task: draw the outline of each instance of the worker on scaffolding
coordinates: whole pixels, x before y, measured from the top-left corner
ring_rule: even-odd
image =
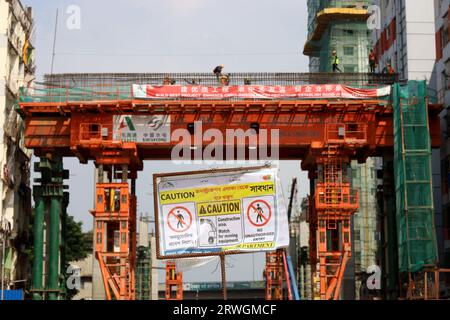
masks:
[[[224,65],[223,64],[218,66],[213,70],[214,75],[215,74],[218,81],[219,82],[221,82],[223,67],[224,69]]]
[[[373,48],[370,52],[369,57],[369,63],[370,69],[370,73],[375,73],[376,65],[376,58]]]
[[[340,68],[339,67],[340,60],[337,54],[337,52],[338,51],[334,50],[332,52],[332,58],[331,60],[333,73],[335,73],[337,71],[342,72]]]
[[[220,81],[221,85],[226,86],[228,86],[230,81],[230,76],[226,74],[225,74],[220,77]]]
[[[163,85],[174,85],[176,84],[176,80],[172,79],[168,78],[170,77],[165,77],[163,81]]]
[[[390,62],[387,62],[385,67],[382,72],[383,74],[387,74],[391,75],[395,74],[395,71]]]

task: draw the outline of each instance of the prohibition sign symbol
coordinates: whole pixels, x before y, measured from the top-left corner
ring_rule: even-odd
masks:
[[[270,221],[272,214],[270,206],[266,201],[262,200],[256,200],[251,203],[250,204],[247,209],[247,216],[249,221],[253,226],[258,227],[262,227],[268,223]]]
[[[192,215],[188,209],[184,207],[180,206],[171,209],[168,214],[167,219],[167,223],[170,229],[175,232],[179,233],[184,232],[189,229],[192,223]]]

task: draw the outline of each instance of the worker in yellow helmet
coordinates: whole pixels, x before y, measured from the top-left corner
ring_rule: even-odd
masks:
[[[342,72],[340,68],[339,67],[340,60],[337,54],[337,51],[335,50],[333,50],[332,53],[331,61],[332,67],[333,72],[340,71],[338,72]]]

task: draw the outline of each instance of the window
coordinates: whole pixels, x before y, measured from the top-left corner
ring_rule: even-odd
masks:
[[[97,244],[98,244],[102,243],[102,233],[98,232],[97,235],[96,240]]]
[[[345,46],[344,49],[344,55],[349,56],[353,56],[354,54],[354,47]]]
[[[344,70],[342,70],[346,73],[355,73],[356,71],[356,65],[344,65]]]

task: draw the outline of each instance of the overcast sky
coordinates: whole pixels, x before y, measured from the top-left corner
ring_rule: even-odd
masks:
[[[32,6],[35,22],[35,44],[37,56],[37,75],[39,80],[45,72],[50,74],[56,11],[58,7],[59,15],[54,65],[54,73],[133,72],[210,72],[217,64],[225,64],[225,72],[308,72],[308,59],[301,53],[306,37],[307,13],[306,0],[69,0],[54,0],[50,1],[34,0],[22,0],[23,4]],[[81,165],[77,159],[65,159],[65,167],[70,170],[70,204],[68,210],[76,219],[83,222],[84,230],[92,229],[92,218],[88,211],[93,208],[93,164]],[[146,161],[144,171],[140,172],[137,185],[138,201],[138,212],[153,215],[152,174],[156,173],[197,169],[198,166],[176,166],[167,161]],[[230,263],[227,273],[229,281],[263,280],[264,254],[251,254],[228,258]],[[300,161],[287,161],[282,163],[280,172],[286,197],[293,177],[297,177],[300,182],[300,195],[309,194],[309,184],[306,173],[300,171]],[[184,273],[184,281],[220,281],[220,272],[213,262],[194,271]],[[70,29],[67,25],[73,16],[66,12],[73,4],[80,9],[81,17],[80,29]]]

